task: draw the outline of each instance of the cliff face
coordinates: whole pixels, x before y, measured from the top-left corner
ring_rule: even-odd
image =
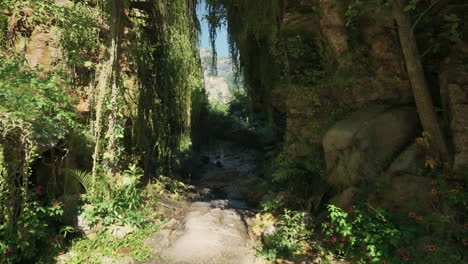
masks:
[[[414,103],[412,90],[390,4],[383,1],[365,3],[361,1],[307,0],[289,0],[251,3],[244,1],[234,4],[229,1],[210,1],[213,10],[224,10],[232,43],[237,49],[241,68],[251,89],[250,93],[257,106],[266,109],[272,119],[285,133],[284,147],[292,159],[300,160],[298,165],[307,168],[315,145],[324,149],[326,162],[325,185],[316,173],[309,169],[309,177],[316,178],[315,184],[324,184],[320,191],[325,196],[335,196],[334,201],[349,199],[354,187],[369,180],[369,176],[362,169],[371,167],[381,180],[392,161],[422,133]],[[435,105],[445,114],[439,117],[445,128],[445,134],[452,139],[451,146],[455,151],[453,173],[461,174],[468,161],[464,150],[466,129],[465,119],[468,115],[465,105],[467,88],[465,79],[466,71],[460,62],[466,59],[465,45],[461,44],[466,38],[466,26],[463,20],[467,6],[459,0],[451,3],[441,2],[434,6],[421,3],[416,7],[406,7],[414,22],[413,31],[420,50],[420,55]],[[412,10],[426,10],[422,14]],[[355,179],[354,174],[362,174]],[[390,184],[396,180],[389,178]]]
[[[468,78],[466,66],[466,57],[468,54],[468,46],[465,44],[455,45],[449,56],[444,59],[441,64],[441,71],[439,75],[439,83],[441,94],[442,105],[445,110],[445,117],[449,125],[454,154],[454,171],[462,173],[468,168],[468,82]]]
[[[7,77],[2,83],[2,97],[0,131],[0,168],[0,200],[5,201],[11,196],[19,197],[0,209],[9,225],[13,223],[21,205],[21,192],[34,184],[57,196],[66,195],[65,200],[79,191],[80,184],[62,168],[75,168],[112,178],[116,177],[131,164],[137,164],[144,168],[147,179],[166,173],[187,173],[188,168],[183,168],[184,161],[190,159],[192,123],[196,123],[201,107],[206,97],[203,86],[200,60],[198,50],[198,22],[195,11],[196,1],[102,1],[34,0],[30,1],[1,1],[0,6],[0,59],[4,63],[1,74]],[[34,102],[37,106],[35,110],[9,109],[22,99],[27,106]],[[43,135],[46,140],[39,141],[37,134]],[[42,119],[50,123],[43,124]]]

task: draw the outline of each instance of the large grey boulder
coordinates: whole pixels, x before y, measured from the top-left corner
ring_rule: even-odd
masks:
[[[328,175],[327,180],[329,184],[334,184],[346,186],[351,186],[357,183],[364,178],[379,174],[402,148],[415,138],[419,130],[417,113],[415,108],[406,106],[395,107],[383,105],[372,105],[353,113],[347,118],[338,122],[326,132],[322,142],[325,154],[325,158]]]
[[[393,161],[389,167],[386,172],[386,176],[389,178],[405,174],[420,175],[425,166],[426,155],[426,151],[423,146],[415,142],[404,150],[403,152],[399,154],[397,158]]]

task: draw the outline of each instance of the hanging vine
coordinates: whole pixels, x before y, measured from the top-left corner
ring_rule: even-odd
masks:
[[[140,99],[139,97],[137,123],[135,128],[139,155],[143,162],[145,170],[148,176],[154,176],[172,171],[178,167],[178,162],[191,150],[191,130],[192,114],[203,94],[201,69],[197,46],[198,42],[198,21],[195,14],[196,0],[188,1],[178,0],[176,1],[155,1],[148,16],[148,27],[140,36],[138,41],[139,45],[135,55],[139,78],[141,82]]]
[[[210,38],[214,55],[216,55],[215,46],[216,33],[222,25],[227,25],[228,39],[232,60],[237,70],[243,74],[250,97],[254,103],[271,102],[271,91],[282,82],[288,82],[287,65],[284,64],[284,51],[281,46],[282,44],[279,39],[280,25],[283,7],[283,2],[267,0],[253,1],[244,0],[240,1],[228,0],[206,0],[208,12],[207,19],[210,26]],[[267,111],[269,119],[272,120],[272,110],[269,103],[266,103]],[[213,62],[215,66],[215,58]]]

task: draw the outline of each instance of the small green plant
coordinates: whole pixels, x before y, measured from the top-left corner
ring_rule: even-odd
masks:
[[[82,198],[85,203],[83,207],[85,219],[90,226],[98,225],[109,226],[114,224],[123,225],[127,225],[139,227],[149,221],[146,212],[142,209],[143,205],[144,197],[143,193],[137,187],[139,180],[143,175],[142,171],[135,165],[131,165],[122,175],[120,179],[112,185],[106,184],[110,189],[109,197],[101,195],[96,196],[94,193],[83,195]],[[105,177],[101,176],[100,179],[106,179],[102,181],[109,181]],[[87,181],[81,182],[87,184]],[[88,177],[83,177],[87,180]]]
[[[331,251],[336,254],[347,255],[352,255],[354,259],[362,262],[369,261],[376,263],[383,261],[388,261],[394,258],[394,253],[399,245],[408,243],[413,237],[409,237],[396,228],[394,224],[388,221],[388,217],[384,211],[380,209],[375,209],[369,206],[359,206],[354,208],[347,213],[341,210],[340,208],[333,205],[328,205],[329,216],[330,222],[322,224],[324,233],[327,237],[326,243]]]
[[[178,197],[182,191],[186,189],[187,187],[184,183],[175,179],[161,175],[151,188],[154,188],[158,195],[166,195],[166,194],[174,196],[174,198]]]
[[[280,258],[289,257],[296,253],[305,249],[307,242],[310,238],[312,233],[306,223],[307,217],[307,213],[303,212],[293,211],[288,209],[284,209],[282,214],[278,218],[278,222],[274,225],[278,228],[273,234],[269,235],[265,238],[265,244],[260,246],[258,253],[258,255],[269,260],[273,260]],[[266,203],[263,207],[267,210],[275,210],[279,205],[276,203]]]

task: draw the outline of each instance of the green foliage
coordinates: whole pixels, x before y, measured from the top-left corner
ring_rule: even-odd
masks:
[[[70,130],[78,126],[76,122],[75,112],[71,98],[64,90],[65,83],[62,75],[56,74],[48,74],[39,69],[30,69],[20,57],[15,55],[0,54],[0,99],[2,103],[0,106],[0,112],[8,117],[2,118],[1,122],[3,126],[0,129],[5,133],[16,125],[14,120],[18,119],[25,123],[23,129],[27,129],[31,131],[30,137],[34,138],[36,142],[43,144],[47,144],[54,140],[63,139]]]
[[[124,172],[119,180],[110,184],[109,182],[93,186],[92,188],[102,189],[103,185],[111,187],[109,195],[104,192],[99,193],[95,191],[82,196],[83,200],[86,204],[83,206],[84,210],[84,217],[88,224],[92,226],[97,225],[109,226],[114,224],[125,225],[140,227],[149,221],[143,208],[144,195],[137,187],[139,180],[143,175],[142,171],[134,165]],[[89,174],[85,174],[85,179],[88,179]],[[106,181],[103,176],[101,181]]]
[[[453,14],[448,14],[444,16],[445,23],[443,32],[444,32],[442,36],[443,36],[448,40],[453,43],[461,43],[463,42],[462,38],[461,21],[460,17],[455,14],[451,13]]]
[[[412,11],[410,10],[415,10],[417,7],[418,2],[420,2],[420,0],[410,0],[404,9],[405,12]]]
[[[224,137],[226,132],[229,133],[236,133],[243,136],[246,141],[253,139],[258,146],[271,144],[277,136],[276,130],[275,126],[265,119],[265,112],[260,109],[252,109],[252,105],[251,100],[244,90],[234,91],[231,102],[225,103],[214,101],[210,101],[204,110],[204,112],[201,123],[209,124],[214,127],[209,133],[210,136],[220,137]]]
[[[156,194],[159,196],[171,195],[173,198],[177,198],[183,191],[187,189],[187,186],[182,182],[172,178],[164,176],[161,175],[155,183],[151,187],[153,195]]]
[[[328,205],[329,221],[322,224],[323,231],[325,236],[323,245],[326,251],[336,254],[345,255],[350,259],[359,263],[403,263],[416,260],[420,263],[442,263],[446,261],[450,263],[461,263],[462,255],[449,244],[445,237],[439,237],[435,234],[424,237],[435,218],[431,217],[427,220],[413,212],[403,215],[399,215],[380,208],[375,208],[369,204],[358,204],[346,212],[333,205]]]
[[[8,36],[7,32],[8,34],[9,21],[8,17],[2,14],[0,14],[0,50],[3,50],[7,48]],[[1,5],[0,8],[1,10]]]
[[[197,46],[198,38],[195,3],[191,1],[175,0],[177,1],[156,1],[152,8],[156,19],[166,24],[165,30],[161,30],[160,25],[156,23],[140,28],[135,43],[139,43],[134,56],[138,70],[137,74],[141,82],[135,126],[136,143],[137,147],[136,152],[144,163],[145,171],[155,177],[161,174],[168,174],[179,166],[179,161],[191,151],[191,127],[194,121],[200,114],[200,106],[203,101],[204,94],[199,56]]]
[[[318,146],[312,145],[304,139],[299,139],[295,142],[302,142],[297,144],[295,149],[283,150],[277,154],[272,164],[273,168],[272,175],[272,181],[280,187],[279,191],[286,192],[287,203],[294,207],[298,207],[308,211],[316,208],[312,208],[312,198],[316,195],[320,195],[323,191],[323,187],[325,175],[325,166],[322,151]],[[292,153],[296,154],[301,153],[300,155],[293,155]]]
[[[154,224],[148,224],[122,238],[118,238],[104,231],[96,234],[92,238],[88,237],[76,238],[71,241],[71,246],[69,247],[69,251],[75,253],[71,258],[67,260],[67,263],[72,264],[86,263],[93,264],[97,264],[101,263],[102,258],[111,256],[115,261],[129,256],[133,261],[145,261],[156,257],[151,253],[152,249],[150,245],[145,245],[144,242],[150,236],[161,228]]]
[[[238,72],[242,72],[248,91],[249,96],[256,98],[261,98],[261,101],[270,102],[271,98],[271,90],[276,86],[285,78],[286,72],[283,59],[284,57],[284,48],[280,46],[278,37],[279,31],[278,21],[280,21],[281,11],[280,3],[277,1],[263,0],[256,1],[244,0],[240,1],[218,0],[210,0],[206,1],[208,12],[207,19],[210,25],[210,38],[212,42],[212,48],[215,52],[214,42],[217,29],[223,24],[228,23],[227,31],[228,29],[229,42],[232,60]],[[266,109],[266,113],[271,120],[272,114],[271,109]],[[270,107],[267,103],[266,108]],[[217,54],[213,53],[215,58]]]
[[[37,157],[35,150],[39,147],[44,147],[63,139],[73,130],[79,127],[76,121],[75,110],[70,96],[65,92],[67,84],[63,75],[47,73],[37,68],[33,69],[29,68],[23,58],[16,54],[4,53],[0,55],[0,99],[2,103],[0,107],[0,143],[2,147],[2,169],[0,177],[1,190],[0,199],[3,205],[1,208],[0,224],[7,239],[13,242],[21,239],[17,233],[26,226],[16,226],[20,223],[27,222],[27,224],[45,225],[54,212],[44,207],[40,204],[33,204],[26,192],[31,172],[31,164]],[[16,245],[27,253],[11,254],[20,259],[24,257],[34,257],[27,254],[38,254],[35,240]],[[46,235],[36,233],[38,241],[44,242]],[[29,247],[37,252],[30,252]]]
[[[28,0],[24,1],[10,0],[3,0],[0,4],[0,8],[4,8],[8,10],[13,14],[18,16],[29,24],[36,25],[42,24],[50,26],[56,22],[55,19],[61,10],[54,0]],[[33,12],[32,18],[28,18],[27,15],[21,12],[26,8],[31,8]]]
[[[40,201],[39,198],[42,194],[39,185],[35,189],[35,194],[25,190],[24,201],[18,218],[13,227],[13,232],[7,232],[5,223],[0,223],[0,258],[3,263],[22,263],[26,261],[30,263],[40,260],[39,254],[43,259],[47,254],[52,254],[62,248],[66,232],[60,232],[64,230],[72,231],[72,227],[60,227],[60,217],[63,213],[62,204],[57,201],[49,202]]]
[[[306,213],[284,209],[283,213],[278,217],[278,221],[275,225],[277,228],[276,232],[266,237],[267,243],[261,246],[257,254],[259,256],[270,260],[274,260],[278,258],[283,258],[292,256],[295,253],[302,250],[306,247],[308,239],[310,239],[312,233],[306,223],[307,215]],[[268,210],[271,209],[270,206],[276,207],[278,205],[265,205],[264,208]]]
[[[323,78],[323,72],[322,59],[315,44],[315,40],[300,32],[292,32],[292,36],[285,37],[282,41],[285,48],[288,60],[290,81],[296,85],[307,86],[316,86]]]
[[[368,259],[373,263],[384,261],[394,260],[396,249],[401,245],[408,244],[414,237],[406,235],[395,227],[392,223],[388,221],[388,215],[381,209],[377,210],[368,206],[360,206],[353,209],[351,214],[346,213],[336,206],[328,205],[329,215],[330,222],[321,224],[328,239],[326,240],[333,253],[345,254],[358,261],[364,262]]]
[[[99,15],[96,9],[92,8],[86,4],[81,2],[79,2],[66,6],[57,18],[60,22],[58,24],[61,30],[60,41],[59,43],[67,56],[67,61],[69,66],[80,67],[86,67],[91,68],[93,64],[92,60],[98,57],[101,41],[99,37],[99,31],[97,18]]]
[[[92,177],[91,173],[83,171],[76,169],[65,169],[64,172],[68,172],[69,173],[73,176],[82,184],[86,191],[87,192],[92,192],[93,186]]]

